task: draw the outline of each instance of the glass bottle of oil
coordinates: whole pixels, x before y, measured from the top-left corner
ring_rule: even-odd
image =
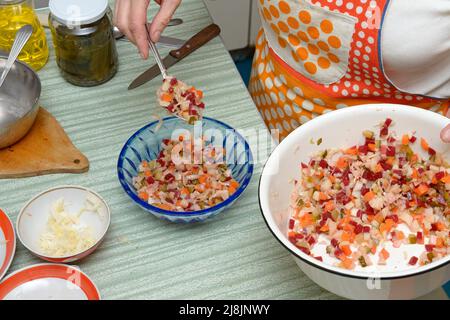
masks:
[[[18,58],[21,61],[26,63],[36,71],[42,68],[47,62],[49,54],[45,32],[38,19],[33,9],[33,0],[0,0],[0,50],[9,52],[12,46],[16,33],[23,25],[30,24],[33,28],[33,33]]]

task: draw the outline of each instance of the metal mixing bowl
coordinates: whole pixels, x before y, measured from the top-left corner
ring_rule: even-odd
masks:
[[[39,106],[38,104],[41,92],[41,85],[39,77],[30,67],[23,63],[16,61],[10,71],[5,81],[0,89],[0,149],[10,146],[18,141],[26,135],[35,121]],[[2,73],[7,59],[6,55],[0,55],[0,74]]]

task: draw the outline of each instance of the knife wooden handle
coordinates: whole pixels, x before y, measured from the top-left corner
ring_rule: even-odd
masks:
[[[170,51],[170,55],[178,59],[182,59],[202,46],[220,34],[220,27],[215,24],[211,24],[203,29],[187,41],[181,48]]]

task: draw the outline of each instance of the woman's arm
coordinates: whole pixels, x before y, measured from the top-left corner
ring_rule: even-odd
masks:
[[[147,59],[149,51],[147,40],[147,32],[146,28],[148,28],[150,35],[152,41],[157,42],[159,39],[162,32],[166,27],[175,11],[181,2],[181,0],[154,0],[161,6],[150,25],[147,24],[147,10],[150,4],[150,0],[116,0],[115,8],[114,21],[115,24],[127,37],[131,41],[136,45],[143,59]]]

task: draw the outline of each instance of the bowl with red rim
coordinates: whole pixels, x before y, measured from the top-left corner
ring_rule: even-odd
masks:
[[[409,106],[386,104],[374,104],[351,107],[327,113],[308,122],[295,130],[276,147],[264,167],[259,186],[259,203],[264,220],[273,235],[293,256],[300,269],[318,285],[338,295],[353,299],[413,299],[424,295],[438,288],[450,280],[450,255],[424,265],[410,266],[401,253],[392,253],[386,266],[372,266],[368,269],[358,268],[350,270],[317,259],[301,250],[289,240],[288,233],[290,226],[290,212],[289,207],[294,186],[293,181],[300,178],[302,162],[307,164],[311,155],[326,149],[346,148],[361,144],[362,134],[365,130],[384,130],[379,125],[388,119],[392,119],[393,129],[398,134],[414,132],[414,136],[424,138],[433,147],[432,152],[437,151],[447,158],[450,146],[440,141],[440,131],[449,123],[448,119],[437,113]],[[426,153],[420,149],[420,143],[416,143],[414,151],[425,157]],[[410,253],[405,248],[406,256]]]
[[[106,202],[99,194],[92,190],[81,186],[60,186],[46,190],[35,196],[25,204],[19,213],[16,224],[17,236],[20,241],[31,253],[40,258],[47,261],[57,263],[71,263],[83,259],[92,253],[99,247],[106,235],[110,225],[111,219],[111,214],[109,206]],[[87,247],[83,247],[78,251],[61,255],[55,254],[50,254],[42,248],[42,237],[49,231],[49,219],[52,213],[52,208],[61,198],[64,202],[64,208],[67,213],[72,216],[79,215],[78,221],[72,226],[84,230],[89,229],[89,237],[91,244]],[[55,226],[63,233],[67,234],[67,229]],[[64,243],[65,239],[55,238],[60,243]],[[92,204],[87,207],[87,200]],[[54,247],[52,253],[55,251]]]
[[[16,239],[13,225],[11,221],[7,215],[0,208],[0,281],[8,270],[13,260],[16,247]]]
[[[30,266],[24,268],[16,271],[7,276],[4,280],[0,282],[0,300],[100,300],[101,298],[99,290],[91,279],[77,267],[61,264],[47,264],[49,263]]]

